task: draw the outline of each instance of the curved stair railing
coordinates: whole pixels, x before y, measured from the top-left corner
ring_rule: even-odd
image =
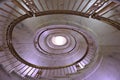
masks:
[[[80,16],[88,18],[93,18],[101,21],[111,25],[119,30],[120,28],[120,13],[119,11],[120,7],[120,3],[119,1],[101,0],[12,0],[10,1],[6,1],[5,3],[1,4],[0,13],[0,64],[2,64],[7,71],[10,72],[14,71],[18,74],[23,77],[33,78],[37,79],[41,78],[41,75],[45,77],[47,76],[45,75],[51,75],[52,72],[55,72],[55,76],[53,77],[59,77],[63,78],[67,76],[65,75],[69,75],[67,77],[70,75],[75,74],[80,74],[81,70],[82,70],[87,67],[88,63],[89,65],[92,59],[94,59],[90,56],[93,56],[92,53],[87,57],[81,61],[77,63],[70,66],[65,67],[61,68],[53,69],[38,67],[35,66],[27,63],[22,60],[19,60],[22,58],[15,58],[18,56],[13,53],[10,52],[11,48],[12,49],[8,43],[7,45],[7,42],[11,43],[11,40],[8,39],[9,36],[7,36],[13,32],[10,31],[12,27],[13,26],[23,20],[30,17],[37,17],[45,15],[60,14],[68,14]],[[63,76],[60,76],[61,75]]]

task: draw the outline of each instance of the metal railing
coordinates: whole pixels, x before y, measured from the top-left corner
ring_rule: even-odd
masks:
[[[10,20],[10,23],[7,30],[8,30],[8,34],[12,34],[11,28],[11,24],[13,26],[23,20],[30,17],[34,16],[38,17],[38,16],[54,14],[69,14],[76,15],[89,18],[90,17],[104,22],[107,23],[120,30],[120,21],[113,19],[116,17],[120,18],[120,12],[115,12],[115,10],[120,9],[120,4],[119,2],[117,3],[113,1],[105,0],[12,0],[11,2],[5,3],[3,5],[10,9],[8,10],[5,8],[0,8],[0,12],[5,13],[6,14],[2,14],[0,13],[0,23],[3,25],[0,25],[0,27],[5,26],[7,25],[5,24],[7,20]],[[39,78],[42,76],[50,75],[53,74],[56,76],[63,75],[63,76],[68,74],[77,73],[87,65],[91,59],[89,58],[91,58],[89,54],[88,56],[85,60],[78,63],[74,65],[65,67],[66,68],[50,69],[39,68],[36,66],[30,66],[32,65],[24,62],[26,61],[21,60],[21,58],[18,59],[18,61],[13,61],[13,62],[6,65],[5,64],[5,68],[6,68],[10,67],[8,66],[15,63],[14,66],[8,69],[7,69],[10,73],[13,69],[14,70],[20,74],[25,76],[27,75],[35,78]],[[16,57],[15,52],[12,52],[13,57],[7,58],[5,59],[7,60],[0,61],[0,63],[4,65],[5,62],[10,61]],[[1,55],[0,58],[2,58],[8,56],[8,54],[3,54],[5,55]],[[17,70],[15,69],[20,66],[23,65],[22,67]],[[11,43],[11,40],[7,39],[6,40]],[[5,35],[11,38],[13,37],[11,36]],[[113,14],[110,15],[108,14],[112,12]],[[11,49],[11,48],[8,44],[9,49]],[[12,23],[15,22],[15,24]],[[2,50],[0,50],[0,51],[4,51]],[[20,63],[18,64],[16,64],[16,63]],[[16,8],[13,7],[15,6]],[[12,14],[15,13],[17,14]],[[10,53],[9,55],[11,55]],[[47,74],[45,75],[43,74]],[[12,17],[9,17],[10,16]],[[53,72],[55,73],[52,73]]]

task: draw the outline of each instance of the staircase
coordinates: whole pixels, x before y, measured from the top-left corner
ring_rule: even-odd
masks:
[[[120,2],[116,0],[76,0],[4,0],[0,2],[0,65],[1,63],[0,70],[0,78],[3,80],[93,80],[119,80],[120,76],[120,71],[115,71],[120,69],[119,67],[120,65],[119,61],[120,51],[120,43],[119,45],[120,37]],[[67,41],[65,45],[59,46],[54,44],[51,40],[55,36],[64,36]],[[103,75],[104,73],[111,75],[111,78],[107,77]],[[99,79],[96,78],[95,76],[99,77]],[[108,67],[108,71],[106,70]],[[112,74],[115,73],[116,75]]]

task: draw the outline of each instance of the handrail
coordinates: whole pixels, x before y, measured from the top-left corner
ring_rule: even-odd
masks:
[[[47,67],[37,66],[30,63],[29,63],[20,57],[16,52],[12,45],[12,31],[15,26],[16,25],[20,22],[28,18],[34,17],[38,17],[47,15],[62,14],[74,15],[84,17],[89,19],[90,18],[96,19],[100,21],[104,22],[110,25],[111,25],[117,29],[120,30],[120,23],[116,21],[111,19],[111,17],[119,16],[120,14],[120,13],[116,13],[111,15],[112,16],[106,17],[104,16],[108,14],[108,13],[119,7],[120,7],[120,5],[118,1],[117,2],[113,0],[101,0],[103,1],[96,0],[89,8],[88,6],[92,0],[88,0],[86,4],[83,7],[82,4],[87,0],[80,0],[82,1],[76,0],[75,0],[71,9],[70,8],[71,0],[68,0],[68,4],[66,10],[65,7],[65,3],[63,3],[63,9],[61,9],[60,5],[57,5],[60,4],[57,0],[57,4],[56,4],[54,4],[53,0],[51,3],[52,8],[53,9],[49,8],[48,2],[45,0],[37,0],[38,2],[38,4],[35,3],[36,0],[21,0],[21,2],[18,0],[12,0],[12,2],[11,3],[21,10],[25,12],[25,14],[22,13],[18,10],[13,7],[8,3],[3,4],[8,8],[12,10],[21,16],[16,15],[9,11],[4,8],[0,8],[0,12],[1,11],[15,18],[13,19],[12,19],[4,14],[0,14],[0,17],[11,20],[11,21],[8,27],[7,26],[6,40],[8,47],[14,57],[10,58],[1,62],[2,63],[3,63],[15,58],[16,57],[18,61],[23,62],[15,66],[11,69],[8,71],[10,71],[16,67],[17,67],[22,64],[25,64],[19,71],[25,67],[28,66],[21,74],[22,75],[27,69],[31,67],[30,71],[28,71],[26,75],[28,75],[33,69],[33,71],[30,76],[32,76],[36,70],[37,68],[38,70],[39,68],[38,73],[40,69],[45,69],[46,70],[51,69],[49,70],[58,69],[64,69],[69,68],[72,66],[73,69],[75,70],[73,66],[74,65],[75,67],[78,66],[79,69],[80,67],[81,66],[76,64],[79,62],[77,62],[73,64],[65,66],[66,67]],[[37,78],[41,75],[36,73]],[[1,21],[0,19],[1,23],[5,23],[2,19]],[[79,1],[79,3],[76,8],[76,4],[78,3]],[[78,73],[79,71],[79,70],[75,72]],[[72,73],[72,69],[71,71],[70,75]],[[43,6],[43,2],[45,3]],[[5,56],[7,55],[4,55],[1,57]],[[37,7],[40,6],[41,8]],[[57,7],[57,9],[54,8]],[[66,74],[66,72],[63,73]],[[46,5],[46,9],[45,7]],[[1,47],[0,49],[1,51]],[[100,9],[101,8],[103,9]]]

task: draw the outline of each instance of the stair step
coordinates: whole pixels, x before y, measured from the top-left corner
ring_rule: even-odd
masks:
[[[4,69],[2,65],[0,65],[0,80],[12,80],[12,79],[9,73]]]
[[[13,71],[11,73],[12,80],[24,80],[22,77]]]

